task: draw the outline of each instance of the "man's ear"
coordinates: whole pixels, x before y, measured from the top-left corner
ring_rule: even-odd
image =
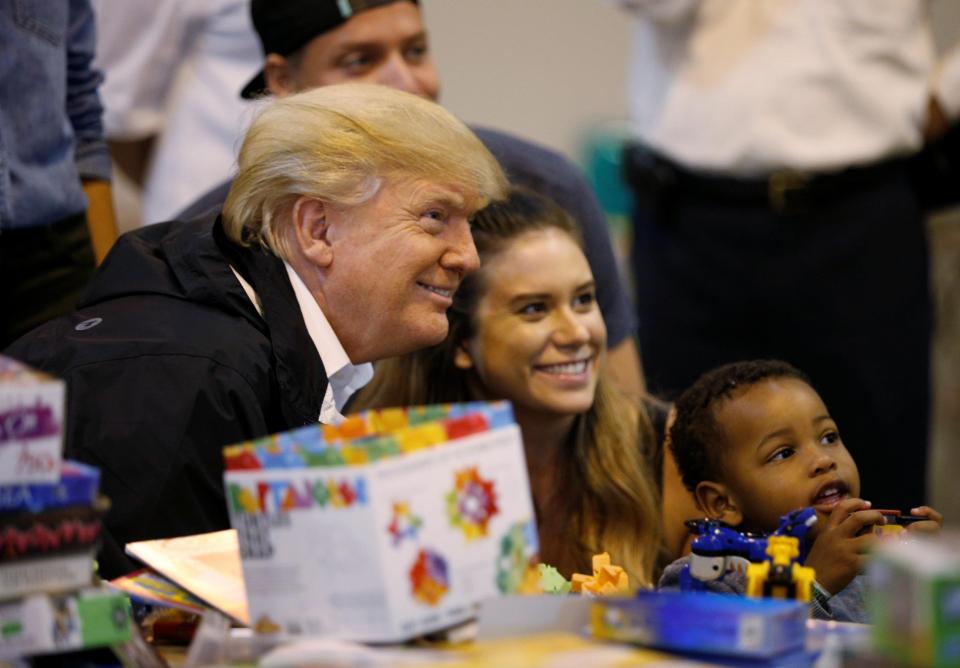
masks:
[[[312,197],[302,196],[295,201],[291,214],[293,235],[298,251],[315,266],[323,268],[329,267],[333,261],[333,248],[329,239],[329,227],[326,207],[323,201]]]
[[[739,526],[743,520],[743,514],[736,500],[725,485],[710,481],[701,481],[697,486],[694,494],[698,503],[708,518],[720,520],[732,526]]]
[[[276,53],[271,53],[266,56],[263,70],[265,82],[270,93],[276,97],[281,97],[293,94],[297,91],[296,79],[289,60],[283,56]]]
[[[474,364],[468,349],[469,342],[465,341],[460,344],[456,348],[453,361],[456,368],[463,370],[467,370],[473,368]]]

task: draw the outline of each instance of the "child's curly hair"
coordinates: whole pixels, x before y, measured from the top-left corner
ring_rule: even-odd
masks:
[[[763,380],[773,378],[795,378],[811,385],[809,377],[786,361],[764,359],[737,362],[724,365],[705,373],[679,397],[675,405],[676,418],[670,432],[670,446],[685,485],[692,493],[702,480],[719,480],[722,467],[723,451],[723,431],[715,417],[716,406],[735,392],[750,387]]]

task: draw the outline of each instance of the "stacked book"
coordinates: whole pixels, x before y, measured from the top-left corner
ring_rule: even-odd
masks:
[[[109,503],[99,495],[99,471],[82,464],[61,459],[64,383],[0,355],[0,659],[118,644],[130,640],[132,629],[128,599],[123,595],[94,585],[95,556],[101,536],[101,520]]]

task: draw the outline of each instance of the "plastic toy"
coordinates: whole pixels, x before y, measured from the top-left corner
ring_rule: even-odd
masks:
[[[815,574],[813,569],[801,565],[797,560],[800,554],[798,539],[793,536],[771,535],[767,540],[767,548],[766,553],[769,559],[759,563],[750,563],[747,568],[747,595],[751,597],[765,597],[795,599],[803,601],[810,601]]]
[[[861,533],[867,533],[871,532],[882,537],[900,534],[909,525],[915,522],[926,520],[928,518],[901,514],[900,510],[878,509],[885,519],[885,524],[879,525],[872,525],[861,530]]]
[[[605,552],[598,555],[594,555],[592,559],[593,575],[588,575],[576,573],[571,577],[571,587],[573,592],[601,596],[629,596],[631,593],[628,574],[622,568],[611,564],[609,554]]]
[[[709,589],[709,582],[721,579],[726,573],[733,572],[747,573],[749,564],[765,562],[768,558],[768,536],[740,532],[720,521],[706,519],[689,521],[688,526],[697,536],[692,543],[690,560],[680,574],[680,586],[682,591],[705,591]],[[796,561],[801,565],[805,557],[804,542],[807,532],[817,520],[815,509],[809,507],[793,511],[781,517],[780,524],[772,536],[794,537],[797,551]]]

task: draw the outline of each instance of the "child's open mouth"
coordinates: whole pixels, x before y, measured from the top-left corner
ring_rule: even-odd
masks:
[[[841,480],[837,479],[823,484],[818,490],[810,503],[818,510],[830,509],[843,499],[849,497],[848,486]]]

